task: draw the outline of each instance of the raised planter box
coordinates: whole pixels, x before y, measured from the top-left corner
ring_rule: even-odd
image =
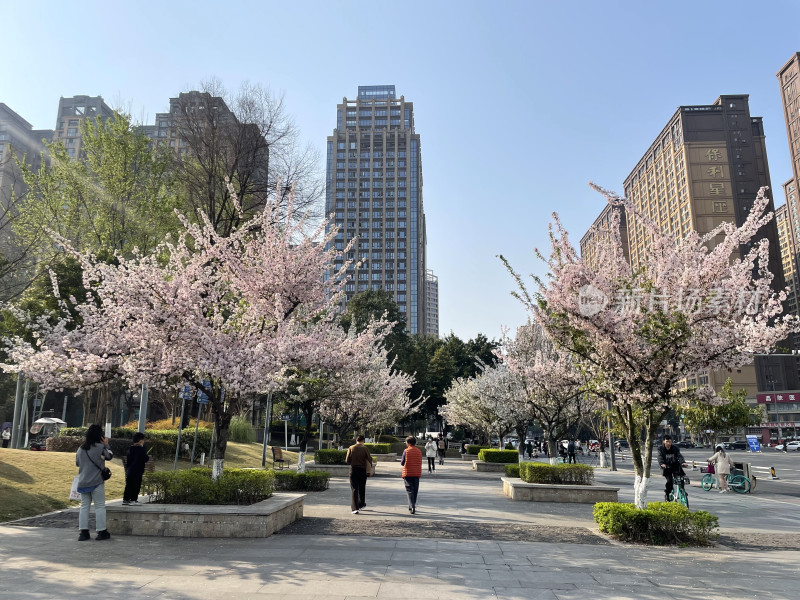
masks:
[[[107,528],[113,535],[131,535],[177,537],[226,538],[242,538],[267,537],[302,517],[305,494],[277,493],[265,500],[249,506],[227,505],[147,504],[133,506],[107,505]]]
[[[516,463],[498,463],[486,462],[478,460],[472,460],[472,466],[473,470],[480,472],[498,472],[505,473],[505,468],[507,464],[518,464]]]
[[[461,457],[462,461],[473,461],[478,459],[478,455],[466,454],[462,454]]]
[[[620,488],[596,484],[586,486],[582,485],[561,485],[528,483],[516,478],[502,477],[504,495],[514,500],[538,502],[583,503],[592,504],[599,502],[618,502],[618,489]]]
[[[306,470],[324,471],[329,473],[331,477],[349,477],[350,465],[335,465],[317,464],[312,461],[306,463]],[[371,475],[375,476],[376,464],[373,462]]]
[[[372,457],[374,462],[393,462],[397,461],[398,457],[397,453],[378,454],[372,453]]]

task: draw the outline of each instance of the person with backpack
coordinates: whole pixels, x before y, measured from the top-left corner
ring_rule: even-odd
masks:
[[[577,463],[576,458],[576,447],[575,440],[571,438],[567,445],[568,464]]]
[[[437,439],[437,444],[439,459],[439,465],[443,465],[446,451],[446,442],[442,439],[441,434]]]

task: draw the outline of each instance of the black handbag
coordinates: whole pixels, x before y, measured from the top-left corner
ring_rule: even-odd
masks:
[[[112,474],[111,470],[106,467],[101,467],[94,462],[89,454],[87,450],[84,449],[90,461],[100,470],[102,479],[105,481],[111,478]]]

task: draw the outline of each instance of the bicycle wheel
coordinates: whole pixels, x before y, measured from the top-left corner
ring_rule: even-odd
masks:
[[[742,475],[735,475],[730,478],[729,483],[730,488],[737,493],[742,494],[746,493],[750,491],[750,481]]]
[[[684,506],[688,509],[689,507],[688,495],[683,487],[678,489],[678,501]]]
[[[701,484],[702,488],[706,491],[711,490],[714,484],[714,474],[706,474],[702,477]]]

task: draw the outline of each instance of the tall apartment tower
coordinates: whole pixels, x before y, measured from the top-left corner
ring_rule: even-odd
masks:
[[[24,160],[35,172],[40,168],[45,147],[45,142],[51,141],[54,133],[52,130],[34,130],[31,124],[4,103],[0,103],[0,208],[0,214],[4,214],[13,197],[19,197],[27,191],[22,176],[15,159]]]
[[[101,96],[92,97],[81,95],[68,98],[60,97],[57,121],[53,141],[59,141],[63,143],[69,156],[74,157],[81,157],[81,143],[80,122],[86,119],[105,119],[113,116],[113,110],[106,104]]]
[[[777,73],[781,92],[781,98],[790,151],[792,170],[792,178],[784,184],[789,217],[795,240],[800,240],[800,218],[798,212],[800,201],[797,190],[800,179],[800,53],[795,53]]]
[[[798,314],[798,299],[800,299],[800,276],[798,272],[796,255],[797,249],[797,243],[792,226],[790,216],[790,207],[787,193],[787,202],[776,209],[775,214],[775,219],[778,231],[781,259],[784,277],[788,290],[788,296],[786,302],[786,310],[791,313]],[[797,345],[800,340],[800,336],[794,336],[795,349],[798,349]]]
[[[429,335],[439,337],[439,292],[438,277],[429,268],[426,272],[425,301],[426,307],[425,318],[426,316],[426,328],[425,333]]]
[[[607,204],[587,232],[580,240],[580,252],[582,258],[590,268],[596,268],[598,260],[597,253],[597,244],[610,237],[612,227],[618,228],[623,251],[626,261],[630,263],[630,253],[628,245],[627,214],[623,208]]]
[[[360,291],[383,289],[391,293],[406,318],[406,327],[409,334],[426,333],[425,299],[426,277],[426,233],[422,194],[420,135],[415,133],[413,103],[397,97],[394,85],[359,86],[356,100],[344,99],[337,107],[337,123],[332,135],[327,137],[326,190],[326,214],[332,214],[339,232],[334,242],[336,249],[343,250],[350,239],[357,238],[357,244],[345,258],[363,263],[357,270],[353,269],[345,288],[347,301]]]
[[[750,116],[748,95],[725,95],[709,105],[680,106],[624,181],[625,196],[645,215],[664,230],[682,239],[691,229],[701,234],[709,232],[722,222],[733,222],[740,226],[749,212],[759,188],[770,184],[762,118]],[[719,390],[729,376],[733,379],[734,389],[746,387],[749,397],[755,397],[757,391],[778,385],[772,389],[793,389],[797,384],[797,375],[784,359],[772,358],[757,358],[757,370],[752,366],[728,372],[701,372],[687,377],[687,385],[711,385]],[[632,265],[637,266],[646,260],[648,252],[644,226],[628,214],[621,222],[625,227],[629,257]],[[778,230],[775,220],[771,220],[758,234],[769,239],[769,269],[774,274],[773,287],[783,289],[785,285],[781,261]],[[581,241],[581,252],[591,259],[593,238],[599,233],[590,230]],[[605,207],[593,226],[600,229],[609,222],[609,207]],[[771,200],[767,210],[775,210]]]

